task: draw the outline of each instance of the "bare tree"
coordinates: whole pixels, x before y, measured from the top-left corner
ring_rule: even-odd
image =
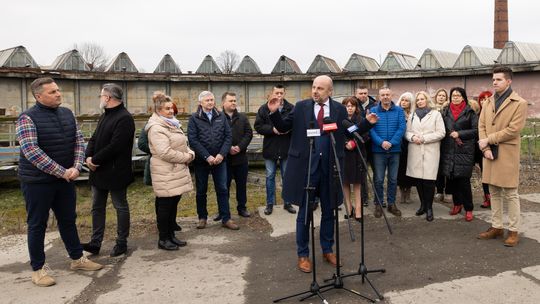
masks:
[[[224,50],[217,59],[217,63],[220,68],[224,74],[232,74],[237,67],[239,63],[239,55],[235,52],[231,50]]]
[[[104,48],[100,45],[96,43],[92,42],[84,42],[79,44],[75,43],[72,48],[78,50],[81,55],[88,65],[91,71],[104,71],[109,60],[109,56],[105,52]]]

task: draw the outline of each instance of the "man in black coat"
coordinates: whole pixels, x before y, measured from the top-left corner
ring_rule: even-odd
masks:
[[[269,117],[269,111],[266,103],[259,108],[254,125],[255,130],[260,134],[264,136],[263,143],[263,157],[265,161],[266,173],[266,207],[264,211],[265,215],[270,215],[273,211],[273,206],[275,203],[275,178],[278,164],[280,168],[282,180],[285,173],[287,164],[287,154],[289,149],[291,138],[290,132],[279,132],[274,126]],[[278,100],[279,104],[279,112],[282,118],[287,117],[292,111],[294,106],[285,99],[285,87],[279,84],[274,86],[270,95],[270,99],[274,98]],[[284,209],[293,214],[297,212],[290,202],[284,200]]]
[[[323,75],[314,79],[312,87],[312,98],[297,102],[293,111],[284,119],[278,114],[279,102],[277,98],[271,99],[268,103],[271,121],[279,132],[292,132],[291,139],[291,144],[288,154],[288,167],[285,173],[283,187],[283,195],[285,200],[300,205],[296,223],[296,239],[299,271],[311,272],[311,262],[309,258],[309,225],[305,225],[305,209],[310,198],[306,198],[304,189],[309,173],[310,179],[310,186],[315,188],[315,193],[320,199],[322,212],[320,230],[320,242],[324,261],[336,266],[337,260],[332,248],[334,241],[333,209],[343,201],[341,187],[335,187],[332,168],[334,163],[330,135],[323,131],[321,136],[315,137],[311,156],[312,162],[311,171],[308,172],[308,165],[310,150],[307,129],[322,129],[324,117],[328,117],[337,124],[337,129],[334,133],[336,144],[336,151],[339,164],[343,166],[345,136],[347,130],[342,123],[348,117],[344,106],[330,98],[333,91],[333,83],[330,77]],[[359,133],[365,133],[378,119],[375,114],[369,114],[359,127]],[[336,188],[339,188],[336,198],[334,195]]]
[[[93,199],[92,216],[93,234],[90,242],[82,245],[84,250],[94,254],[99,253],[103,239],[105,227],[107,198],[110,192],[113,204],[117,214],[117,235],[116,244],[111,253],[112,257],[118,256],[127,252],[127,240],[130,228],[130,214],[127,199],[127,188],[134,180],[132,170],[132,152],[135,128],[133,117],[126,109],[123,102],[123,90],[118,84],[108,83],[103,86],[100,96],[100,107],[104,112],[98,122],[96,129],[88,143],[86,151],[86,164],[91,169],[89,182],[92,186],[92,195]]]
[[[373,97],[369,96],[369,92],[367,86],[358,86],[355,91],[355,97],[358,101],[359,106],[360,114],[364,119],[366,116],[371,110],[371,109],[377,105],[377,101]],[[364,175],[361,181],[361,200],[364,206],[369,206],[369,197],[368,193],[369,185],[367,185],[366,175]],[[373,158],[371,149],[367,148],[366,151],[366,155],[368,164],[373,168]],[[369,133],[366,133],[365,144],[366,147],[371,147],[371,138],[369,137]]]
[[[212,173],[216,193],[219,212],[223,227],[233,230],[239,230],[238,226],[231,218],[229,207],[229,202],[227,184],[227,170],[225,160],[231,148],[232,137],[230,127],[224,114],[218,111],[215,107],[215,101],[214,94],[208,91],[204,91],[199,94],[199,105],[197,111],[191,115],[188,125],[188,136],[189,144],[196,154],[194,166],[196,185],[196,196],[197,212],[199,220],[197,228],[202,229],[206,228],[208,214],[207,207],[207,199],[208,177]]]
[[[237,101],[235,92],[225,92],[222,96],[222,100],[223,112],[231,128],[232,138],[232,145],[226,158],[227,168],[227,187],[230,196],[230,189],[232,180],[235,179],[236,189],[237,211],[240,216],[245,217],[250,217],[250,214],[246,207],[247,201],[247,194],[248,160],[246,152],[247,148],[251,141],[253,136],[252,128],[246,115],[238,112],[236,106]],[[217,221],[222,219],[218,216]]]

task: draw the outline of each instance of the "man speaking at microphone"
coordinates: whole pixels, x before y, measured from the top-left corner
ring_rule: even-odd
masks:
[[[312,98],[297,102],[293,111],[286,117],[282,119],[278,112],[279,104],[279,99],[272,99],[268,101],[271,121],[279,132],[287,132],[292,130],[291,142],[288,154],[288,162],[283,184],[283,199],[292,202],[300,207],[296,222],[296,237],[298,261],[298,268],[303,272],[310,273],[312,269],[309,257],[309,222],[306,226],[305,215],[308,200],[305,196],[305,184],[310,173],[310,186],[315,188],[315,195],[320,198],[322,215],[320,226],[320,242],[324,260],[336,267],[337,260],[332,248],[334,241],[333,211],[334,206],[331,197],[333,159],[331,142],[329,133],[322,130],[333,131],[335,136],[337,157],[343,166],[345,136],[347,132],[342,123],[348,116],[344,106],[330,98],[333,91],[333,83],[330,77],[323,75],[315,78],[312,85]],[[309,147],[308,131],[313,128],[321,130],[321,135],[315,137],[312,152],[311,169],[308,173]],[[378,119],[376,115],[370,115],[358,126],[360,130],[368,130]],[[340,190],[337,203],[342,204],[342,194]],[[324,125],[324,118],[335,123]]]

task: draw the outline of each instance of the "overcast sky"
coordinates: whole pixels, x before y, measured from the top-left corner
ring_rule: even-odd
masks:
[[[2,2],[0,38],[0,50],[24,44],[39,65],[50,65],[58,55],[69,50],[74,43],[94,42],[103,46],[111,58],[125,50],[138,68],[151,73],[165,54],[170,53],[183,72],[195,71],[207,53],[216,58],[226,49],[233,50],[241,56],[249,55],[257,62],[263,73],[269,73],[282,54],[294,59],[305,73],[317,53],[332,58],[344,67],[352,52],[369,56],[381,62],[389,51],[403,52],[419,58],[426,48],[459,53],[465,45],[493,47],[493,22],[494,0],[372,0],[338,0],[330,1],[308,0],[189,0],[185,1],[147,0],[78,0],[7,0]],[[509,14],[510,40],[540,43],[540,0],[509,0]]]

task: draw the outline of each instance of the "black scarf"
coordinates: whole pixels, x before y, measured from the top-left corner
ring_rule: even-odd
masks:
[[[497,92],[495,95],[495,112],[497,112],[499,108],[506,99],[510,96],[513,91],[511,87],[509,87],[502,95],[498,96]]]
[[[432,110],[427,106],[423,108],[417,108],[415,112],[416,114],[419,118],[421,120]]]

